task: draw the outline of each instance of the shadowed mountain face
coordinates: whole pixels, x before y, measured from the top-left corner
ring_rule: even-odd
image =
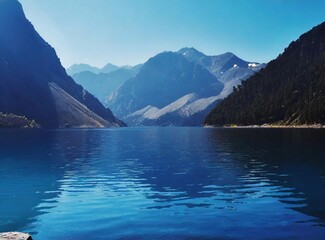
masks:
[[[265,66],[266,65],[253,62],[247,62],[230,53],[226,53],[218,56],[208,56],[200,52],[193,48],[184,48],[176,52],[165,52],[157,55],[144,64],[138,75],[127,81],[107,99],[107,105],[114,110],[114,112],[126,122],[131,125],[201,125],[208,114],[220,100],[230,94],[233,88]]]
[[[207,56],[204,54],[193,48],[184,48],[178,51],[178,52],[183,55],[189,60],[193,62],[195,62],[203,66],[209,70],[216,75],[220,76],[221,74],[225,72],[231,68],[235,65],[239,67],[249,68],[248,67],[248,62],[245,61],[239,58],[232,53],[227,53],[215,56]]]
[[[67,75],[58,58],[53,48],[39,36],[32,25],[25,17],[20,3],[15,0],[0,0],[0,111],[4,113],[12,113],[24,116],[39,123],[44,127],[54,128],[57,127],[102,127],[123,125],[119,120],[94,97],[77,84]]]
[[[218,78],[225,85],[223,90],[220,95],[220,99],[228,96],[232,91],[234,86],[237,86],[241,84],[241,82],[247,79],[266,66],[266,64],[246,61],[229,52],[220,55],[212,56],[208,56],[204,54],[193,48],[184,48],[178,51],[178,53],[183,55],[187,59],[192,62],[199,64],[208,70]]]
[[[325,23],[323,23],[304,34],[296,41],[291,43],[287,49],[276,59],[270,62],[267,67],[246,81],[212,111],[206,120],[206,124],[213,125],[235,124],[246,125],[270,123],[285,124],[285,125],[296,124],[309,124],[318,123],[325,124]]]
[[[266,65],[254,62],[248,62],[238,57],[234,54],[229,52],[219,55],[213,56],[208,56],[204,54],[193,48],[183,48],[178,51],[178,53],[186,57],[189,61],[197,63],[203,66],[218,77],[221,78],[223,74],[232,68],[239,68],[250,69],[256,72]]]
[[[214,96],[219,94],[223,88],[223,84],[211,73],[200,65],[189,61],[183,56],[177,53],[169,52],[164,52],[148,60],[141,68],[139,73],[133,78],[125,82],[109,99],[108,106],[111,107],[118,116],[125,117],[134,112],[150,105],[159,108],[161,108],[173,102],[187,94],[194,93],[201,98]]]

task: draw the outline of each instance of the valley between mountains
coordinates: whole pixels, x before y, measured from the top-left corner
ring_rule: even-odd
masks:
[[[258,125],[269,124],[290,126],[295,125],[325,124],[325,23],[321,23],[290,44],[278,57],[267,64],[244,60],[230,52],[212,56],[208,56],[194,48],[183,48],[176,52],[166,51],[153,56],[145,62],[134,66],[117,66],[109,63],[102,68],[95,67],[85,64],[76,64],[65,70],[55,51],[37,32],[31,23],[26,19],[21,4],[15,0],[0,0],[0,99],[1,127],[83,128],[97,128],[129,126],[191,126]]]

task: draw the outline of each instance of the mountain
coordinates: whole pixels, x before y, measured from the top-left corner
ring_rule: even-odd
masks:
[[[119,69],[121,68],[117,66],[110,63],[109,63],[107,64],[101,69],[100,68],[100,73],[110,73]]]
[[[240,85],[242,81],[246,80],[246,79],[254,74],[259,71],[267,65],[254,62],[248,62],[241,59],[232,53],[228,52],[224,54],[213,56],[208,56],[204,54],[193,48],[183,48],[177,52],[183,55],[190,61],[194,62],[201,65],[208,70],[218,78],[225,86],[221,94],[220,93],[220,98],[227,97],[232,91],[234,86]]]
[[[88,91],[101,101],[103,104],[107,97],[115,91],[127,80],[135,76],[138,73],[132,68],[129,69],[121,68],[109,73],[100,73],[96,74],[92,72],[88,71],[80,72],[73,75],[72,76],[76,83],[81,85]]]
[[[183,48],[178,51],[178,53],[184,56],[190,61],[197,63],[203,66],[218,77],[220,77],[226,72],[231,69],[235,67],[240,68],[250,69],[255,71],[259,71],[266,64],[261,64],[254,62],[248,62],[239,58],[235,54],[228,52],[220,55],[212,56],[208,56],[204,54],[193,48]]]
[[[183,48],[177,52],[164,52],[148,60],[142,67],[138,75],[126,82],[108,98],[107,105],[124,121],[131,125],[201,125],[208,114],[220,100],[227,96],[232,92],[233,88],[265,66],[265,64],[261,64],[254,62],[247,62],[230,53],[214,56],[208,56],[193,48]]]
[[[74,64],[71,66],[66,70],[70,77],[71,76],[72,76],[82,72],[90,72],[96,74],[105,73],[107,74],[121,69],[128,70],[130,73],[135,75],[139,70],[141,68],[142,64],[140,64],[133,66],[126,65],[124,66],[117,66],[113,64],[109,63],[107,64],[102,68],[94,67],[88,64],[81,63],[83,64]]]
[[[117,115],[125,120],[130,115],[149,106],[157,108],[163,108],[180,98],[188,94],[193,93],[199,98],[204,98],[219,95],[223,88],[223,84],[212,74],[202,66],[193,62],[188,61],[183,55],[173,52],[165,52],[149,59],[141,68],[139,73],[134,77],[126,81],[116,92],[112,94],[108,100],[108,105]]]
[[[75,74],[82,72],[91,72],[95,74],[97,74],[101,72],[101,69],[100,69],[96,67],[91,66],[87,64],[75,64],[66,69],[66,73],[67,72],[69,76],[73,76]]]
[[[316,123],[325,124],[325,22],[324,22],[301,36],[287,47],[283,54],[279,55],[276,59],[270,62],[266,67],[246,81],[240,86],[236,88],[234,92],[225,99],[210,113],[204,124],[213,125],[235,124],[242,125],[280,124],[284,125],[307,124],[312,124]]]
[[[79,73],[84,72],[90,72],[95,74],[104,73],[109,73],[117,70],[121,68],[117,66],[109,63],[107,64],[102,68],[100,68],[94,67],[88,64],[83,64],[83,63],[81,64],[75,64],[71,66],[66,70],[69,75],[72,76]]]
[[[25,116],[29,119],[33,119],[43,127],[51,128],[64,127],[97,127],[122,126],[122,123],[92,95],[74,82],[72,78],[68,76],[53,48],[46,42],[41,37],[35,30],[31,23],[25,17],[21,4],[16,0],[0,0],[0,111],[4,113],[11,113],[21,116]]]

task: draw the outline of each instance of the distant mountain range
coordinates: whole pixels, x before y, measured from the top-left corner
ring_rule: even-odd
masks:
[[[0,112],[7,114],[12,114],[25,117],[39,124],[43,127],[51,128],[64,127],[98,127],[121,126],[125,125],[113,115],[110,110],[105,108],[96,98],[74,82],[72,78],[67,75],[58,58],[54,49],[46,42],[41,38],[32,25],[25,17],[21,4],[16,0],[0,0]]]
[[[228,125],[232,124],[243,125],[255,125],[270,124],[285,125],[318,124],[325,124],[325,22],[301,36],[287,47],[284,52],[271,62],[262,70],[243,83],[243,85],[236,88],[234,92],[221,102],[209,115],[205,121],[205,124],[212,125]]]
[[[117,116],[130,125],[201,125],[207,114],[211,111],[218,101],[230,94],[233,88],[265,66],[265,64],[261,64],[254,62],[247,62],[230,53],[214,56],[207,56],[193,48],[184,48],[177,52],[164,52],[149,59],[140,69],[138,74],[126,81],[115,91],[108,97],[106,103],[113,111]]]
[[[83,71],[74,73],[72,76],[76,83],[82,85],[85,89],[91,93],[103,103],[106,101],[107,97],[115,91],[127,80],[135,76],[139,71],[142,65],[138,65],[133,67],[116,67],[116,69],[109,72],[105,71],[105,69],[103,73],[99,68],[96,74],[94,71]],[[115,66],[114,64],[110,66]],[[107,66],[110,64],[106,65]]]
[[[75,64],[71,66],[66,70],[69,75],[72,76],[79,73],[84,72],[91,72],[95,74],[103,73],[107,74],[115,71],[120,69],[129,70],[131,71],[129,72],[137,72],[137,71],[141,66],[141,64],[134,66],[124,65],[126,66],[119,66],[109,63],[102,67],[103,68],[94,67],[88,64]]]

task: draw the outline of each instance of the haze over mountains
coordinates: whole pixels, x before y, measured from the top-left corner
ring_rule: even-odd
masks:
[[[227,53],[216,56],[208,56],[193,48],[184,48],[176,52],[164,52],[153,57],[144,64],[133,67],[121,67],[108,73],[103,73],[101,69],[92,67],[86,64],[74,65],[69,68],[70,73],[75,72],[72,76],[76,82],[80,84],[92,93],[114,112],[119,117],[131,125],[201,125],[210,110],[212,110],[216,103],[226,96],[233,90],[233,86],[241,85],[241,81],[246,79],[265,66],[265,64],[244,61],[231,53]]]
[[[95,74],[103,73],[107,74],[115,71],[118,70],[124,69],[125,70],[129,70],[132,72],[137,72],[137,71],[141,66],[141,64],[134,66],[124,65],[126,66],[119,66],[109,63],[102,67],[103,68],[94,67],[88,64],[75,64],[71,66],[66,70],[69,75],[72,76],[79,73],[84,72],[91,72]]]
[[[201,125],[208,112],[212,110],[216,103],[226,96],[231,92],[233,87],[239,84],[264,66],[265,65],[253,62],[247,62],[230,53],[214,56],[207,56],[193,48],[184,48],[177,52],[164,52],[153,57],[144,64],[136,76],[128,80],[108,98],[106,103],[114,112],[119,117],[131,125]]]
[[[83,68],[78,69],[82,72],[78,72],[74,65],[69,68],[71,73],[71,69],[74,68],[75,70],[73,75],[71,75],[75,82],[81,85],[91,93],[103,103],[106,101],[107,97],[120,87],[125,81],[135,76],[139,71],[142,65],[133,66],[135,67],[129,66],[124,66],[120,67],[110,64],[105,65],[108,66],[115,66],[115,67],[108,71],[105,67],[101,69],[94,70],[95,68],[94,66],[92,70],[89,67],[87,71],[83,71]]]
[[[112,114],[110,110],[105,108],[96,98],[74,82],[67,74],[53,48],[41,38],[32,25],[25,17],[21,4],[16,0],[0,0],[0,112],[14,114],[20,116],[26,116],[29,120],[34,120],[43,127],[53,128],[60,127],[99,127],[120,126],[125,125]]]
[[[244,125],[259,125],[266,124],[289,125],[314,124],[325,124],[325,21],[308,32],[300,36],[299,39],[291,43],[279,57],[269,63],[266,67],[257,74],[248,79],[242,86],[236,88],[234,92],[220,103],[216,107],[208,116],[205,123],[209,125],[227,125],[231,124]]]

